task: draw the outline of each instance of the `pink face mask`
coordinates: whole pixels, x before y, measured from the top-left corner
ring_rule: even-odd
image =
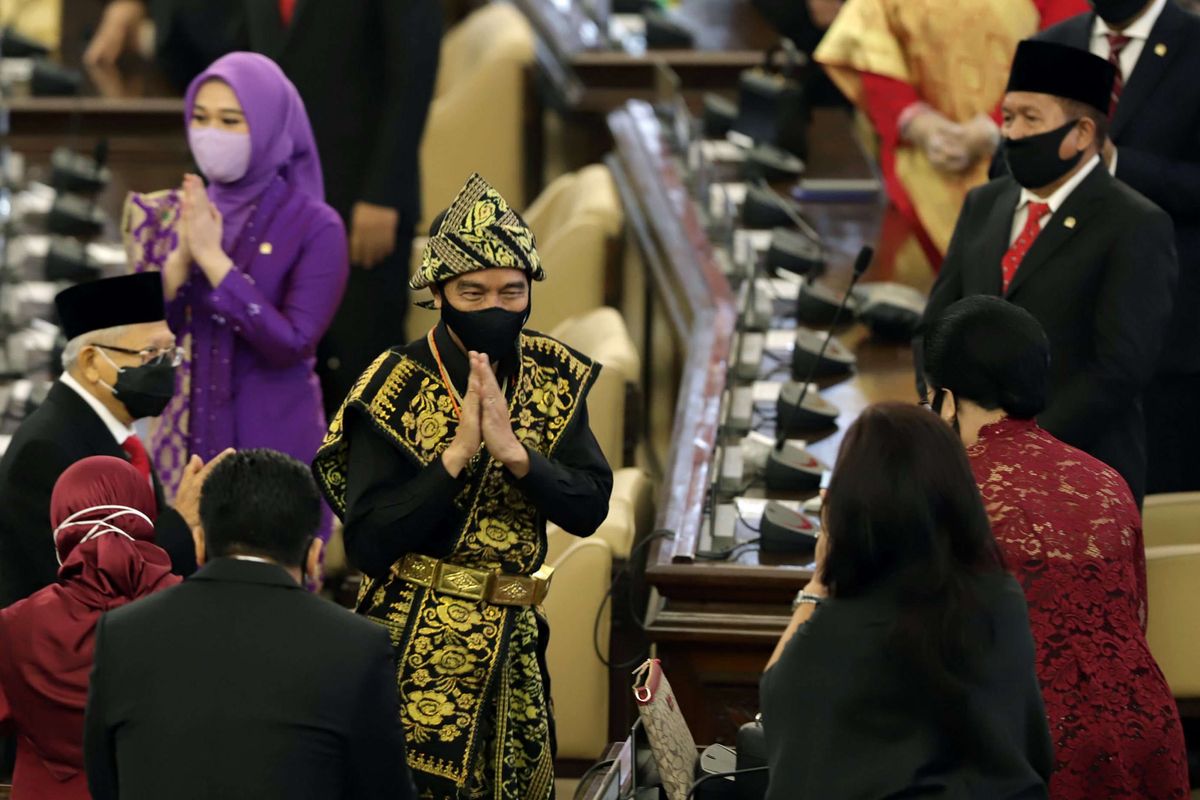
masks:
[[[251,139],[248,133],[231,132],[209,127],[191,128],[187,129],[190,148],[200,170],[208,180],[217,183],[232,183],[241,179],[247,173],[251,154]]]

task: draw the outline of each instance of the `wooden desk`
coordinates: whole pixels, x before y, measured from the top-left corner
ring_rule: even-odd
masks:
[[[674,537],[651,545],[645,579],[653,590],[647,620],[649,632],[698,742],[731,741],[738,727],[758,713],[758,677],[789,616],[790,601],[811,575],[802,562],[747,550],[733,562],[699,560],[718,433],[721,394],[725,389],[736,317],[733,294],[719,266],[678,160],[663,144],[659,123],[648,104],[633,101],[608,117],[618,154],[612,162],[628,220],[646,261],[652,305],[663,306],[675,332],[680,368],[675,418],[659,501],[657,528],[674,532]],[[838,332],[841,339],[858,353],[858,372],[822,393],[842,410],[838,428],[809,448],[822,460],[832,465],[844,431],[863,408],[877,401],[914,399],[910,348],[870,341],[864,329],[857,327]],[[833,285],[848,283],[852,262],[862,244],[876,241],[882,214],[882,203],[849,205],[806,205],[804,210],[822,235],[830,255],[825,281]],[[849,118],[837,110],[816,110],[811,137],[810,174],[814,177],[869,175],[871,169],[852,135]]]
[[[577,0],[512,0],[529,19],[539,37],[538,64],[557,107],[573,112],[604,113],[615,109],[631,97],[650,98],[655,86],[655,64],[664,63],[676,71],[686,92],[733,89],[742,70],[761,63],[764,51],[777,43],[780,38],[748,0],[683,0],[671,14],[695,35],[695,48],[683,50],[643,50],[635,44],[610,42]]]
[[[33,97],[26,86],[13,86],[6,98],[10,111],[11,132],[6,143],[27,159],[30,178],[49,180],[46,171],[52,151],[61,145],[89,154],[101,138],[108,140],[113,182],[99,198],[99,205],[116,224],[128,190],[151,191],[179,184],[184,171],[193,167],[185,136],[182,99],[155,64],[133,55],[124,57],[117,68],[89,69],[82,64],[82,54],[105,4],[103,0],[63,0],[63,46],[55,58],[64,66],[81,71],[85,79],[80,95],[68,97]]]

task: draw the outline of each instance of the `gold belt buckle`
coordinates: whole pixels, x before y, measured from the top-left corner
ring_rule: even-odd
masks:
[[[399,577],[409,582],[428,588],[432,587],[440,562],[436,559],[423,555],[410,553],[405,555],[399,571]]]
[[[499,605],[530,606],[540,604],[547,595],[553,570],[552,566],[544,566],[532,576],[509,575],[502,573],[495,573],[495,585],[489,601]]]
[[[492,584],[493,574],[489,571],[449,564],[440,561],[435,584],[432,588],[438,592],[463,599],[482,601],[487,599]]]

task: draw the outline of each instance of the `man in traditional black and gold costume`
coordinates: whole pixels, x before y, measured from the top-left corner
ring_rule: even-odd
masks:
[[[576,535],[589,536],[606,518],[613,474],[588,426],[585,399],[600,367],[554,339],[523,329],[530,313],[530,282],[545,279],[531,231],[495,190],[476,174],[435,222],[411,289],[430,288],[442,321],[422,339],[385,352],[359,379],[334,420],[313,465],[318,481],[344,522],[347,555],[366,575],[357,610],[389,628],[397,653],[399,690],[410,763],[422,798],[541,800],[552,796],[554,739],[544,655],[548,629],[537,607],[549,587],[545,529],[547,519]]]

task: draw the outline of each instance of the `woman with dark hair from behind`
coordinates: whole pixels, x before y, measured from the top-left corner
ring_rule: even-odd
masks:
[[[1052,759],[1050,739],[1034,669],[1034,649],[1021,588],[1005,571],[961,443],[939,418],[918,406],[883,404],[868,408],[846,433],[823,506],[824,527],[813,578],[798,597],[794,614],[761,679],[761,702],[770,769],[768,800],[872,800],[905,797],[1016,799],[1046,798]]]
[[[1024,588],[1037,651],[1037,670],[1055,743],[1055,771],[1049,787],[1055,800],[1181,800],[1188,797],[1187,755],[1179,713],[1169,687],[1145,639],[1147,592],[1141,517],[1131,491],[1117,470],[1044,432],[1035,419],[1047,405],[1050,346],[1039,322],[1024,309],[994,297],[974,296],[955,303],[929,325],[924,338],[924,361],[932,406],[961,437],[1006,562]]]

